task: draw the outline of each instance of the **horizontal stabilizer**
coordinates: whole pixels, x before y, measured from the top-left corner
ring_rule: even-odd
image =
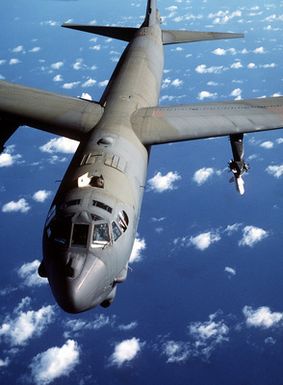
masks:
[[[80,140],[96,125],[102,116],[104,109],[97,103],[76,98],[69,97],[5,82],[0,80],[0,122],[7,122],[0,125],[0,139],[6,137],[4,130],[7,123],[10,127],[15,126],[26,125],[59,135],[62,135],[71,139]]]
[[[244,34],[234,33],[207,32],[181,31],[183,30],[162,30],[162,40],[164,45],[171,44],[187,43],[192,42],[204,41],[224,39],[229,39],[240,38],[244,37]]]
[[[69,23],[66,23],[61,26],[63,27],[86,32],[99,35],[104,36],[129,42],[132,40],[136,33],[138,29],[137,28],[123,27],[100,26],[88,25],[73,24]]]
[[[270,97],[272,98],[255,99],[236,101],[182,105],[163,107],[158,107],[142,108],[132,115],[132,127],[143,144],[148,145],[221,136],[243,133],[254,132],[283,128],[283,97]]]

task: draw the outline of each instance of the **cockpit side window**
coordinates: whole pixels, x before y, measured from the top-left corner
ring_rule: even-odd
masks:
[[[124,210],[120,211],[122,212],[119,212],[117,219],[117,221],[119,225],[119,226],[124,233],[127,229],[129,222],[128,216]]]
[[[52,240],[61,245],[66,246],[70,243],[69,242],[71,231],[71,217],[61,217],[55,216],[46,227],[46,230],[48,238]]]
[[[85,224],[74,224],[73,229],[71,244],[72,246],[87,247],[88,233],[89,229],[89,225]]]
[[[113,238],[115,242],[119,237],[120,237],[122,233],[119,227],[116,223],[117,222],[112,222],[112,226]]]

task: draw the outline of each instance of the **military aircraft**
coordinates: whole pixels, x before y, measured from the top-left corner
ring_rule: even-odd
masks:
[[[161,28],[161,21],[155,0],[148,0],[145,19],[139,28],[135,28],[70,24],[64,24],[63,27],[123,40],[128,43],[99,102],[67,97],[0,81],[0,148],[4,149],[4,144],[21,124],[77,140],[80,144],[69,166],[49,211],[43,232],[43,259],[38,273],[48,279],[56,301],[67,312],[78,313],[99,305],[106,307],[112,303],[119,283],[126,281],[128,264],[135,238],[146,180],[149,152],[152,145],[226,135],[230,137],[233,155],[230,165],[239,193],[244,194],[242,175],[248,168],[243,158],[243,133],[283,128],[283,97],[159,107],[158,102],[163,70],[163,47],[168,44],[197,42],[208,40],[240,38],[243,34],[165,30]]]

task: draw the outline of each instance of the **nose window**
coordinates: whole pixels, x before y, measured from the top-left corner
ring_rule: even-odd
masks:
[[[89,225],[83,224],[74,224],[73,229],[71,245],[74,246],[87,247]]]

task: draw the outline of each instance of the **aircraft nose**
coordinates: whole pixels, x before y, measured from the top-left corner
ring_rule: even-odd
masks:
[[[106,271],[104,263],[100,259],[96,258],[92,261],[86,261],[84,268],[79,277],[75,278],[69,277],[67,276],[63,281],[61,276],[56,278],[58,279],[53,280],[51,287],[54,295],[58,303],[63,310],[69,313],[79,313],[87,310],[99,304],[99,298],[101,297],[104,287],[104,283],[106,279]]]

